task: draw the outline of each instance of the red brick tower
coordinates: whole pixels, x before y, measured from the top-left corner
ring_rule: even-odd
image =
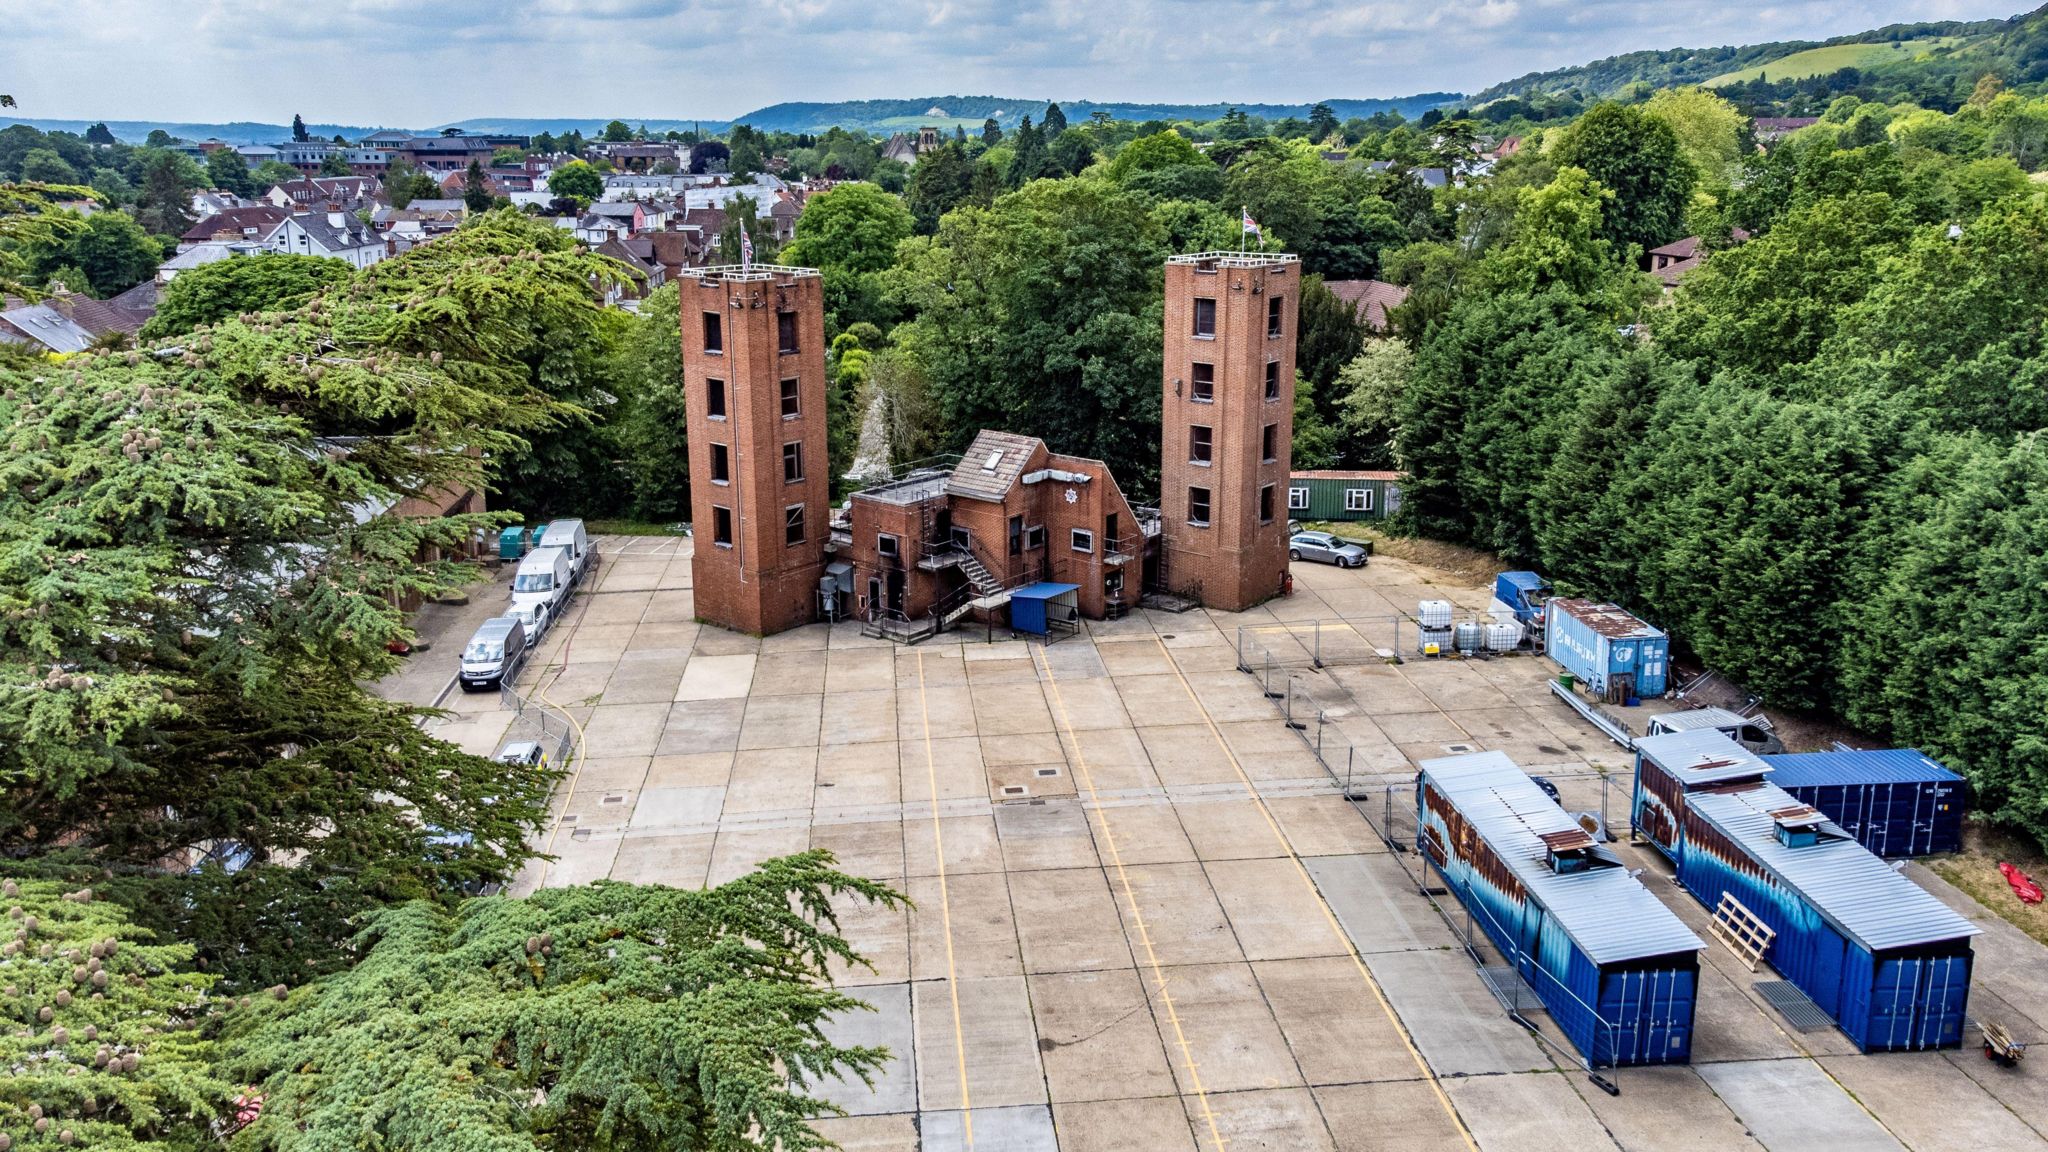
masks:
[[[752,634],[775,633],[814,620],[829,531],[829,487],[826,424],[826,376],[820,275],[816,270],[760,265],[712,267],[685,272],[679,281],[694,535],[693,575],[695,612],[701,621]]]
[[[1165,271],[1164,390],[1162,412],[1161,514],[1164,551],[1160,579],[1168,591],[1197,597],[1208,608],[1237,612],[1279,594],[1287,566],[1286,495],[1289,474],[1300,271],[1292,255],[1207,253],[1170,258]]]

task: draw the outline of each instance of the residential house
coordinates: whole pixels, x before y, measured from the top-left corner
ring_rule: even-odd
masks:
[[[367,176],[309,177],[273,186],[261,198],[270,204],[295,211],[304,211],[334,203],[351,212],[373,208],[381,190],[377,180]]]
[[[1820,122],[1818,117],[1758,117],[1753,120],[1754,135],[1760,147],[1780,140],[1794,132]]]
[[[787,188],[779,190],[765,215],[772,219],[774,235],[778,243],[787,243],[794,238],[795,225],[802,212],[802,198]]]
[[[576,223],[575,232],[578,238],[596,247],[612,236],[631,236],[663,229],[674,215],[672,207],[653,201],[632,201],[628,202],[601,202],[593,205]]]
[[[690,147],[684,144],[659,141],[633,141],[629,142],[598,142],[590,145],[588,150],[611,161],[616,168],[633,173],[648,173],[665,164],[672,165],[678,170],[688,168]]]
[[[251,206],[230,208],[210,214],[180,236],[177,251],[182,253],[200,245],[210,243],[228,244],[240,242],[259,245],[267,241],[272,232],[291,214],[287,209],[266,203]]]
[[[1667,294],[1673,290],[1684,276],[1701,265],[1708,255],[1699,236],[1691,236],[1652,249],[1645,253],[1645,269],[1662,283]],[[1751,236],[1748,231],[1738,228],[1731,232],[1732,240],[1738,244]]]
[[[1403,304],[1410,290],[1404,286],[1376,280],[1330,280],[1323,284],[1331,293],[1352,306],[1360,321],[1373,332],[1384,332],[1388,326],[1388,313]]]
[[[681,187],[674,176],[625,173],[608,175],[604,180],[603,200],[614,202],[641,199],[664,198],[672,197]]]
[[[604,291],[604,302],[607,307],[616,306],[628,299],[640,299],[667,282],[667,271],[658,259],[652,237],[662,233],[652,233],[647,235],[627,237],[612,236],[593,249],[595,253],[615,260],[626,266],[630,274],[630,282],[606,285]]]
[[[104,302],[58,289],[33,305],[14,297],[0,298],[0,342],[37,347],[47,352],[67,354],[84,351],[111,334],[134,335],[155,312],[157,296],[154,283],[147,282]]]
[[[246,256],[265,251],[269,238],[276,235],[275,228],[263,242],[235,241],[208,241],[181,248],[179,252],[159,265],[154,278],[159,285],[168,283],[182,272],[211,263],[240,256]]]
[[[1389,172],[1406,175],[1420,183],[1426,188],[1435,189],[1445,187],[1449,182],[1449,175],[1445,169],[1438,167],[1409,167],[1390,161],[1381,160],[1370,162],[1367,166],[1369,170],[1376,172]]]
[[[386,254],[386,246],[381,236],[370,226],[334,205],[324,211],[295,213],[280,225],[266,246],[270,251],[330,257],[344,260],[358,268],[365,268],[382,260]]]
[[[385,240],[388,253],[395,255],[457,230],[466,216],[466,210],[458,200],[454,209],[426,209],[410,206],[404,209],[381,208],[373,217],[372,226]],[[441,203],[437,201],[415,201],[414,204],[427,203]]]
[[[233,193],[216,189],[194,191],[190,198],[190,209],[194,218],[199,220],[233,208],[247,207],[257,202],[245,199]]]

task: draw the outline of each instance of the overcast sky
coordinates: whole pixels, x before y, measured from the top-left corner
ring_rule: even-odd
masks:
[[[2019,0],[1535,0],[422,0],[0,0],[0,90],[17,96],[21,116],[208,121],[284,121],[297,111],[309,121],[423,127],[476,116],[729,118],[771,103],[953,94],[1035,98],[1196,102],[1289,102],[1477,89],[1506,78],[1638,49],[1824,38],[1900,21],[2009,16]]]

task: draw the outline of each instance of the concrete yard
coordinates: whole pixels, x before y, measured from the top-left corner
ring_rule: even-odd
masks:
[[[1554,667],[1536,656],[1283,667],[1330,720],[1320,735],[1351,750],[1353,805],[1251,676],[1236,670],[1238,628],[1291,644],[1311,619],[1367,637],[1426,596],[1482,607],[1488,592],[1385,557],[1356,572],[1297,564],[1295,595],[1247,614],[1137,612],[1050,646],[955,631],[910,648],[821,624],[758,640],[693,622],[688,539],[602,538],[602,567],[523,673],[519,690],[567,710],[583,737],[534,864],[514,891],[607,878],[685,886],[721,883],[770,856],[829,847],[847,870],[888,882],[916,901],[909,912],[847,907],[842,928],[874,965],[839,976],[874,1008],[837,1024],[844,1041],[887,1044],[896,1058],[875,1085],[829,1084],[822,1092],[849,1113],[819,1126],[848,1149],[1106,1152],[1633,1149],[2048,1149],[2048,1056],[2008,1072],[1975,1050],[1861,1057],[1838,1031],[1798,1033],[1751,989],[1761,979],[1717,943],[1705,950],[1693,1066],[1607,1073],[1620,1095],[1603,1093],[1541,1014],[1542,1040],[1508,1018],[1459,944],[1463,918],[1441,915],[1376,829],[1391,784],[1397,818],[1416,759],[1495,748],[1559,783],[1569,808],[1598,810],[1606,771],[1608,816],[1642,881],[1705,939],[1706,911],[1672,884],[1662,859],[1626,844],[1627,763],[1621,751],[1545,691]],[[2048,952],[1918,866],[1908,874],[1983,927],[1971,1011],[2038,1040],[2048,1019]],[[449,694],[439,733],[480,754],[494,751],[512,719],[496,695]]]

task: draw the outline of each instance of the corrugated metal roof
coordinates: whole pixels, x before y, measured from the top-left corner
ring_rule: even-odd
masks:
[[[1687,796],[1687,807],[1734,841],[1780,883],[1798,894],[1832,924],[1873,952],[1974,936],[1980,930],[1831,824],[1826,825],[1837,838],[1824,837],[1819,843],[1795,848],[1786,847],[1775,835],[1773,812],[1802,805],[1777,785],[1766,783],[1753,788],[1723,793],[1694,793]]]
[[[1595,964],[1694,951],[1705,946],[1667,907],[1622,868],[1609,866],[1561,876],[1550,868],[1544,835],[1582,831],[1574,820],[1550,798],[1506,754],[1496,751],[1428,760],[1420,766],[1439,791],[1450,800]]]
[[[1646,759],[1676,776],[1683,785],[1690,787],[1763,776],[1773,770],[1769,763],[1712,727],[1694,730],[1650,735],[1635,739],[1635,748]]]
[[[1674,732],[1733,727],[1753,722],[1728,709],[1711,707],[1676,711],[1659,715],[1655,721],[1669,731]]]
[[[1772,755],[1763,758],[1773,769],[1772,781],[1784,788],[1851,784],[1940,782],[1961,784],[1961,777],[1914,748]]]
[[[1551,600],[1549,604],[1551,609],[1577,619],[1598,634],[1612,639],[1659,638],[1665,635],[1661,630],[1643,621],[1618,605],[1610,603],[1596,603],[1583,599],[1564,598]]]

